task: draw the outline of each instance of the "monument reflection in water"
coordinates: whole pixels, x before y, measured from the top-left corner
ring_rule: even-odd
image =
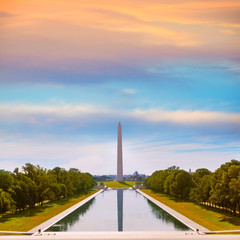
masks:
[[[117,202],[118,212],[117,210],[118,214],[118,231],[123,231],[123,189],[118,189],[117,192]]]
[[[110,190],[104,191],[88,202],[61,220],[46,230],[47,231],[191,231],[190,229],[156,205],[134,190],[127,190],[120,189],[116,190]]]

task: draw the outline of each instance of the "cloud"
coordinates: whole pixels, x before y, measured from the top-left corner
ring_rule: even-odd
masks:
[[[0,18],[7,18],[5,17],[9,18],[7,17],[13,17],[17,15],[4,11],[0,11]]]
[[[212,49],[208,42],[214,41],[218,50],[223,48],[228,50],[227,46],[231,45],[235,38],[229,38],[226,42],[217,44],[221,35],[216,25],[239,24],[238,12],[240,7],[237,2],[188,2],[169,4],[164,1],[133,2],[123,1],[116,4],[105,0],[100,5],[98,1],[80,3],[76,1],[67,2],[63,1],[56,4],[45,4],[38,0],[31,4],[16,3],[16,8],[11,8],[10,4],[5,4],[2,15],[7,17],[9,10],[18,15],[16,20],[4,23],[4,29],[1,33],[1,43],[2,47],[1,58],[5,59],[18,58],[27,65],[35,65],[40,66],[45,64],[49,67],[60,64],[61,69],[66,67],[71,59],[75,60],[71,70],[78,69],[83,64],[82,68],[86,68],[83,61],[76,66],[80,59],[87,61],[97,61],[98,65],[102,60],[110,62],[114,61],[124,63],[129,58],[129,63],[135,62],[155,56],[159,59],[164,51],[175,53],[170,49],[177,48],[185,57],[186,51],[198,50],[206,49],[207,57]],[[209,35],[213,30],[219,34]],[[204,26],[190,26],[194,24],[199,24]],[[32,57],[30,61],[25,60]],[[96,64],[93,62],[93,69]],[[175,25],[167,23],[177,23]]]
[[[142,69],[146,69],[149,63],[158,63],[171,59],[178,60],[199,58],[204,59],[215,58],[231,58],[239,55],[239,47],[237,43],[238,31],[229,25],[239,25],[239,3],[235,1],[208,2],[204,1],[199,2],[191,1],[152,1],[123,1],[116,3],[103,0],[101,4],[95,0],[89,2],[67,1],[60,1],[55,4],[36,0],[33,4],[16,2],[13,9],[10,4],[3,4],[2,16],[16,15],[16,19],[7,18],[2,22],[1,41],[2,50],[0,55],[2,72],[0,84],[45,84],[49,83],[70,84],[82,84],[122,78],[123,81],[139,79],[146,79]]]
[[[97,107],[92,105],[83,105],[75,106],[71,105],[55,106],[34,105],[5,105],[1,104],[0,107],[0,111],[6,116],[2,116],[3,118],[9,116],[14,116],[15,114],[19,116],[39,115],[60,116],[71,117],[88,114],[94,113],[98,113]]]
[[[110,163],[116,151],[116,146],[115,142],[93,142],[89,143],[69,142],[68,141],[62,142],[57,140],[51,141],[52,139],[45,138],[45,139],[41,141],[34,139],[23,139],[20,141],[12,140],[14,141],[0,141],[3,150],[1,154],[0,162],[2,167],[13,171],[15,167],[19,167],[27,162],[30,162],[36,165],[38,164],[44,167],[48,168],[52,168],[58,166],[68,169],[72,167],[77,168],[84,172],[89,171],[94,172],[94,169],[98,169],[101,173],[105,168],[105,172],[111,173],[114,165],[115,167],[115,162]],[[106,165],[109,165],[109,172],[107,170]],[[15,163],[12,166],[6,163],[11,163]]]
[[[220,30],[221,33],[229,35],[236,35],[236,32],[233,31],[228,29],[227,29]]]
[[[8,140],[0,138],[0,143],[2,147],[0,160],[2,168],[13,171],[15,167],[21,167],[27,162],[44,167],[51,168],[58,166],[67,169],[72,167],[77,168],[84,172],[89,172],[93,174],[116,174],[116,157],[117,147],[116,140],[110,141],[104,141],[99,137],[89,142],[64,141],[60,141],[56,138],[54,139],[46,137],[39,139],[33,138]],[[143,140],[135,139],[130,141],[123,138],[123,158],[124,174],[133,173],[136,169],[141,173],[151,174],[154,170],[164,169],[173,165],[176,165],[187,170],[192,167],[192,170],[202,167],[206,167],[213,171],[221,164],[234,158],[238,160],[240,147],[239,142],[227,143],[229,144],[200,142],[196,143],[177,143],[174,139],[166,142],[154,140],[145,136]],[[235,151],[232,151],[232,146],[236,147]]]
[[[134,89],[123,89],[119,91],[118,92],[118,93],[123,94],[133,95],[136,94],[136,90]]]
[[[154,109],[144,110],[138,110],[138,109],[133,112],[133,116],[134,116],[139,119],[144,119],[145,121],[154,122],[165,122],[181,124],[185,125],[192,124],[215,124],[222,123],[238,125],[240,126],[240,113],[229,113],[215,112],[193,111],[186,111],[182,110],[174,111],[166,111]]]
[[[216,112],[176,110],[178,111],[169,111],[158,109],[149,109],[117,110],[95,105],[70,105],[70,104],[46,106],[42,105],[26,105],[0,104],[0,113],[1,111],[0,121],[9,122],[26,122],[34,124],[42,124],[43,122],[47,124],[54,124],[54,123],[68,120],[70,122],[80,121],[86,122],[91,119],[91,121],[99,121],[101,118],[110,120],[112,117],[120,119],[122,118],[136,120],[144,122],[157,123],[166,123],[182,125],[188,125],[225,124],[229,125],[240,126],[240,113]]]
[[[130,165],[141,166],[142,170],[147,169],[151,172],[169,167],[173,165],[179,166],[187,171],[190,167],[193,170],[204,167],[214,171],[220,164],[233,159],[239,159],[239,151],[240,147],[239,142],[232,142],[227,144],[214,141],[214,143],[208,142],[206,140],[197,142],[189,142],[191,141],[185,143],[177,141],[174,138],[170,141],[165,142],[161,141],[155,141],[145,138],[145,141],[135,140],[131,142],[127,141],[126,144],[125,154]],[[233,150],[233,146],[235,146],[235,150]]]
[[[84,85],[88,84],[112,81],[128,81],[130,77],[132,81],[141,81],[147,74],[142,67],[137,64],[131,64],[105,60],[104,58],[100,60],[88,60],[81,57],[66,59],[51,60],[46,58],[38,57],[40,58],[28,57],[22,57],[0,60],[0,67],[2,70],[0,74],[0,84],[5,85],[22,85],[26,84],[41,85],[50,85],[62,86],[76,84]]]
[[[106,118],[106,116],[110,116],[112,114],[116,115],[114,110],[110,110],[105,108],[93,105],[59,105],[55,106],[33,105],[0,105],[0,113],[1,111],[0,121],[11,123],[15,123],[28,124],[38,126],[53,126],[53,128],[55,124],[61,124],[68,125],[73,128],[77,126],[82,127],[85,125],[96,121],[96,116],[101,116],[101,118]],[[74,123],[73,127],[70,125]]]

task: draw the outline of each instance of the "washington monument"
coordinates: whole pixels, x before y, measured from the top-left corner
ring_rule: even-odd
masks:
[[[121,124],[119,121],[118,128],[118,136],[117,153],[117,180],[119,181],[123,181],[123,171],[122,154],[122,129]]]

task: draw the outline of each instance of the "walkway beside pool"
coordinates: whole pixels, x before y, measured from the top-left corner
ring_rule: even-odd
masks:
[[[34,233],[33,234],[38,232],[38,231],[40,228],[42,232],[43,231],[50,227],[52,225],[60,220],[69,214],[74,211],[81,206],[90,200],[103,191],[104,190],[101,190],[96,193],[81,201],[73,206],[69,208],[57,215],[41,224],[27,232],[32,233]]]
[[[143,192],[142,191],[137,189],[136,191],[137,191],[151,201],[168,213],[193,230],[196,231],[197,228],[201,233],[206,233],[211,232],[208,229],[200,225],[186,217],[179,213],[167,206],[162,203],[151,197],[147,194]]]

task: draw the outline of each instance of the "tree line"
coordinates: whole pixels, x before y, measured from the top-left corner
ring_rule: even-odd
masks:
[[[23,210],[29,207],[34,207],[37,205],[41,205],[47,201],[54,201],[61,198],[84,192],[90,189],[96,184],[92,176],[88,173],[81,173],[78,169],[72,168],[68,171],[62,168],[58,167],[48,170],[39,166],[40,165],[35,166],[29,163],[22,167],[22,171],[21,173],[17,167],[13,173],[5,172],[0,170],[0,213],[2,214],[8,211],[14,211]]]
[[[195,173],[190,173],[180,169],[174,166],[164,170],[155,171],[150,177],[146,179],[145,184],[147,187],[157,192],[167,194],[183,200],[190,200],[202,204],[206,204],[211,206],[220,208],[226,211],[229,211],[234,214],[238,213],[240,216],[240,161],[236,160],[232,160],[221,165],[216,171],[212,172],[205,168],[197,169]]]

